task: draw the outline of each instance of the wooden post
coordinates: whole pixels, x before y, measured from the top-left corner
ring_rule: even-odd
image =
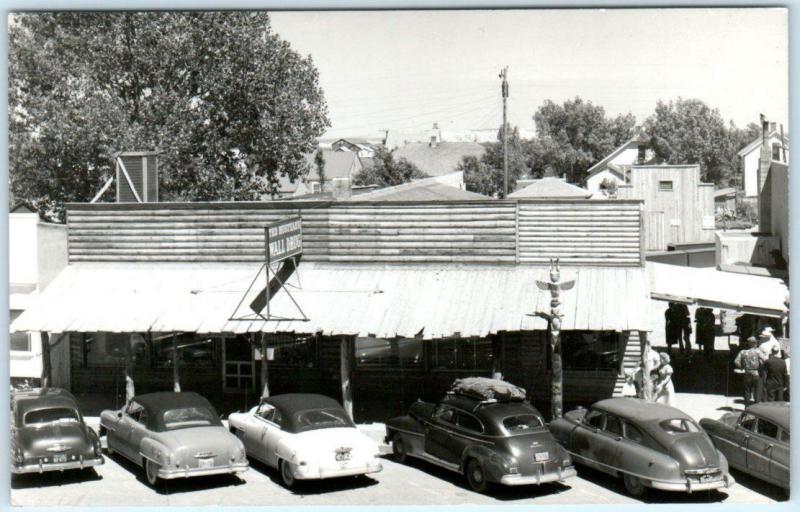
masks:
[[[49,332],[40,332],[42,360],[41,388],[48,388],[52,383],[52,365],[50,351]]]
[[[552,401],[551,402],[551,421],[562,418],[563,412],[563,375],[562,358],[560,336],[561,320],[560,316],[553,315],[551,321],[551,365],[552,369],[551,384]]]
[[[353,418],[353,401],[351,383],[351,353],[349,341],[347,337],[342,337],[340,346],[341,374],[342,399],[344,409],[352,420]]]
[[[650,367],[649,354],[651,347],[647,336],[647,332],[643,331],[639,331],[641,354],[642,382],[642,394],[643,399],[649,402],[653,402],[653,396],[652,381],[650,377],[652,368]]]
[[[178,350],[177,335],[173,333],[172,337],[173,365],[173,388],[174,392],[181,392],[179,370],[179,365],[180,355]]]
[[[260,340],[261,364],[260,378],[261,378],[262,391],[261,398],[269,398],[268,375],[268,371],[267,364],[268,366],[267,345],[267,334],[262,332]]]

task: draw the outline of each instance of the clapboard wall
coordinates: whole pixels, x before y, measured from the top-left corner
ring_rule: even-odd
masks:
[[[332,262],[546,264],[553,257],[559,257],[564,265],[641,265],[641,201],[533,200],[386,203],[380,202],[305,202],[89,204],[69,204],[67,218],[70,261],[264,261],[264,225],[291,216],[301,216],[303,229],[304,260]]]

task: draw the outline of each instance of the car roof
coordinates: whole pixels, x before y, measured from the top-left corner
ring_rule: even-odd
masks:
[[[73,395],[64,389],[56,388],[50,388],[40,389],[36,389],[17,391],[12,392],[11,399],[16,403],[18,408],[23,408],[27,410],[50,407],[67,407],[78,408],[77,401]]]
[[[520,414],[521,405],[525,412],[540,414],[538,410],[529,403],[524,401],[511,400],[507,401],[482,401],[473,397],[455,394],[448,394],[441,402],[473,413],[477,416],[483,419],[492,419],[492,420],[504,418],[510,415]]]
[[[747,408],[747,412],[751,412],[756,415],[768,420],[778,425],[785,431],[789,431],[789,402],[761,402],[752,405]]]
[[[315,409],[330,408],[341,408],[339,402],[334,399],[324,395],[319,394],[301,393],[287,393],[266,398],[262,401],[279,409],[286,415],[292,415],[298,412]]]
[[[649,422],[675,418],[681,418],[690,419],[692,418],[679,409],[664,404],[648,402],[642,399],[628,397],[607,399],[596,402],[592,407],[592,409],[600,410],[629,419],[644,422]]]
[[[152,415],[172,409],[199,406],[213,408],[207,399],[196,393],[192,392],[156,392],[147,394],[134,396],[133,400],[140,404]]]

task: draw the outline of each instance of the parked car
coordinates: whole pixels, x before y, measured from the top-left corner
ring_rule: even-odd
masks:
[[[242,442],[226,430],[213,407],[204,397],[192,392],[158,392],[134,397],[128,405],[117,411],[105,410],[100,414],[101,434],[107,436],[107,449],[109,454],[118,453],[144,468],[148,482],[153,486],[161,479],[171,479],[247,471],[249,465]]]
[[[725,456],[716,449],[710,439],[694,420],[677,408],[633,398],[613,398],[597,402],[589,410],[580,408],[567,413],[563,418],[550,423],[550,429],[555,437],[572,455],[576,462],[615,476],[622,476],[625,487],[631,495],[641,496],[650,488],[672,491],[690,492],[730,487],[733,483]]]
[[[68,391],[56,388],[46,388],[11,392],[11,474],[18,474],[91,468],[104,463],[99,437],[90,427],[86,425],[76,400]]]
[[[524,400],[502,398],[484,398],[451,391],[437,404],[418,401],[410,407],[409,414],[389,420],[386,424],[386,441],[391,442],[395,459],[402,463],[409,457],[416,457],[464,475],[470,487],[477,492],[484,492],[491,482],[506,485],[526,485],[565,480],[576,475],[571,456],[553,440],[539,411]]]
[[[789,425],[789,402],[763,402],[751,405],[742,412],[727,413],[718,420],[703,418],[700,424],[720,451],[725,455],[731,467],[788,490],[790,482],[789,457],[790,432]]]
[[[244,444],[248,455],[278,470],[286,487],[292,488],[297,480],[320,479],[368,474],[382,471],[378,444],[358,430],[346,412],[336,400],[323,395],[298,393],[278,395],[264,399],[259,405],[243,413],[229,414],[229,427]]]

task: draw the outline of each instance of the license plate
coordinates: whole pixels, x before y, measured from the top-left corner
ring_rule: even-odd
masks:
[[[351,460],[351,453],[349,452],[337,452],[335,456],[336,461],[341,462],[345,462]]]
[[[535,455],[535,461],[537,462],[541,462],[549,460],[549,452],[536,452]]]
[[[212,468],[214,465],[214,459],[212,458],[208,458],[206,459],[198,459],[199,461],[199,467],[202,468]]]
[[[53,456],[54,463],[62,463],[67,462],[67,455],[65,454],[61,454]]]

